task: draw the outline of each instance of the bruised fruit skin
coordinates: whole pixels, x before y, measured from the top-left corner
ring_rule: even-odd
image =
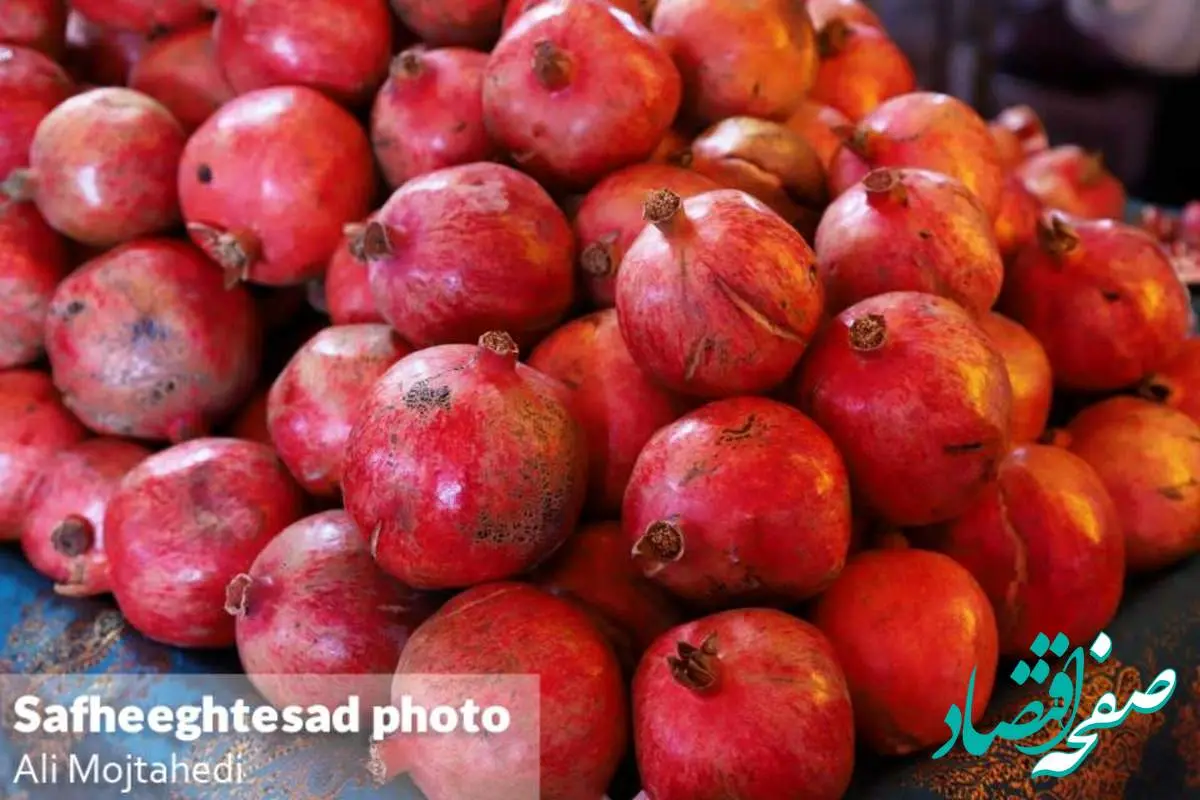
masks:
[[[889,98],[915,91],[917,82],[909,59],[880,27],[834,18],[819,29],[817,40],[820,65],[810,99],[836,108],[852,120],[859,120]]]
[[[1175,409],[1129,397],[1116,397],[1087,408],[1074,418],[1066,430],[1066,447],[1089,463],[1100,476],[1114,501],[1125,537],[1126,563],[1130,572],[1147,572],[1170,566],[1200,551],[1200,424]]]
[[[668,189],[684,199],[720,187],[717,183],[696,172],[667,164],[641,164],[631,166],[607,176],[588,192],[574,217],[573,225],[579,248],[579,261],[584,287],[595,306],[605,308],[614,306],[616,277],[625,253],[646,225],[643,213],[647,193],[657,189]]]
[[[808,13],[819,30],[837,18],[854,24],[873,26],[880,29],[884,27],[879,17],[866,5],[858,0],[807,0]]]
[[[406,183],[376,212],[352,246],[368,260],[371,289],[379,313],[414,347],[473,342],[490,329],[503,328],[524,345],[556,325],[574,301],[574,243],[567,218],[535,180],[504,165],[478,162],[429,173]]]
[[[494,42],[499,32],[501,19],[504,12],[505,0],[457,0],[451,3],[440,0],[390,0],[391,7],[406,27],[431,46],[467,46],[485,49]]]
[[[1105,168],[1101,154],[1088,152],[1075,145],[1064,145],[1032,155],[1023,162],[1017,173],[1026,189],[1045,206],[1084,219],[1124,219],[1127,200],[1125,187]]]
[[[204,0],[71,0],[71,7],[97,24],[117,29],[146,34],[182,27],[203,20],[208,12],[208,3]],[[223,7],[223,0],[211,4]]]
[[[235,439],[205,438],[177,445],[150,456],[128,474],[109,499],[104,522],[113,593],[123,615],[134,628],[152,640],[179,647],[227,647],[235,644],[235,619],[225,611],[227,585],[236,575],[247,571],[260,551],[281,531],[302,515],[303,494],[268,446]]]
[[[571,390],[572,409],[587,435],[589,462],[588,509],[597,516],[614,518],[620,513],[623,496],[636,460],[646,443],[657,430],[677,419],[686,410],[686,401],[653,383],[633,360],[621,334],[616,310],[608,309],[569,322],[552,333],[535,348],[528,360],[529,366],[560,381]]]
[[[232,99],[236,94],[217,64],[211,26],[202,25],[156,39],[148,46],[130,72],[128,86],[155,99],[166,107],[190,134],[222,105]]]
[[[641,663],[632,686],[634,741],[645,797],[654,800],[774,800],[781,797],[803,797],[809,800],[838,800],[849,788],[855,760],[853,714],[846,679],[827,638],[810,623],[771,609],[741,609],[711,615],[668,631],[653,644]]]
[[[487,333],[477,345],[447,345],[427,349],[403,358],[378,380],[362,407],[346,447],[343,488],[346,509],[369,540],[375,559],[385,571],[418,589],[457,588],[519,575],[546,558],[575,529],[588,487],[585,431],[571,414],[569,393],[564,385],[517,361],[517,346],[506,333]]]
[[[104,514],[108,500],[126,473],[151,454],[139,445],[116,439],[99,438],[85,441],[59,453],[46,465],[28,497],[21,533],[21,542],[25,555],[37,570],[55,582],[55,592],[70,596],[87,596],[107,593],[110,588],[108,561],[104,544]]]
[[[1161,366],[1142,383],[1140,393],[1146,399],[1165,404],[1182,412],[1200,424],[1200,338],[1191,338],[1186,341],[1175,357]]]
[[[36,50],[54,59],[60,58],[64,49],[67,8],[64,0],[6,0],[3,16],[0,20],[0,42]]]
[[[1010,175],[1005,181],[1001,192],[1000,207],[994,223],[994,232],[1001,255],[1006,261],[1010,261],[1025,246],[1035,240],[1037,231],[1037,223],[1043,209],[1040,201],[1029,192],[1018,178]]]
[[[647,159],[670,127],[680,106],[681,78],[666,49],[651,32],[628,15],[596,0],[550,0],[520,17],[492,51],[483,80],[483,114],[488,133],[527,172],[542,181],[578,189],[587,188],[615,169]]]
[[[280,87],[249,92],[224,105],[197,130],[188,142],[178,166],[181,205],[190,236],[227,274],[227,281],[247,280],[273,286],[293,285],[320,276],[341,240],[344,224],[365,218],[371,206],[375,185],[373,156],[367,136],[353,116],[314,90],[302,87]]]
[[[502,23],[502,31],[507,32],[515,23],[520,16],[536,7],[548,2],[548,0],[508,0],[505,7]],[[608,4],[628,14],[640,23],[648,24],[646,12],[650,4],[647,0],[608,0]]]
[[[365,224],[351,224],[346,226],[346,234],[330,259],[324,282],[324,297],[328,315],[335,325],[384,322],[382,315],[377,311],[371,291],[367,265],[352,250],[351,245],[361,246]]]
[[[295,478],[308,493],[320,496],[335,496],[339,493],[344,447],[363,398],[377,379],[395,362],[412,351],[387,325],[365,324],[325,328],[300,348],[273,384],[268,401],[268,424],[276,450]]]
[[[76,80],[94,86],[122,86],[126,84],[131,70],[149,44],[149,38],[141,33],[98,25],[72,7],[68,15],[66,33],[67,50],[64,59],[64,65]]]
[[[828,168],[843,141],[836,132],[839,128],[852,125],[851,121],[840,111],[834,108],[805,100],[786,121],[785,126],[801,136],[818,155],[824,167]]]
[[[1012,390],[1012,416],[1011,437],[1013,444],[1036,441],[1044,431],[1051,407],[1053,391],[1053,374],[1050,362],[1040,342],[1019,324],[993,311],[978,318],[978,323],[1004,361]]]
[[[850,560],[838,581],[819,599],[814,619],[818,628],[828,637],[844,670],[853,703],[856,735],[868,748],[882,755],[907,755],[945,742],[947,708],[962,704],[972,677],[974,689],[970,720],[979,723],[992,693],[998,662],[998,636],[995,616],[987,595],[967,570],[943,554],[906,547],[865,552]]]
[[[785,380],[803,354],[820,321],[824,299],[810,247],[796,231],[763,204],[741,191],[717,190],[682,200],[672,192],[653,192],[646,201],[647,226],[627,251],[618,275],[616,301],[621,329],[634,360],[660,384],[686,395],[711,398],[767,391]]]
[[[950,298],[977,316],[988,312],[999,296],[1005,269],[996,244],[991,220],[977,197],[960,182],[946,175],[919,169],[879,169],[868,174],[862,181],[839,196],[823,214],[815,239],[818,268],[826,291],[828,312],[835,313],[869,297],[893,291],[918,291]]]
[[[58,234],[49,227],[33,206],[26,204],[0,204],[0,369],[6,369],[30,363],[38,359],[43,351],[44,320],[52,296],[58,283],[66,274],[69,266],[66,249]]]
[[[1028,329],[1046,348],[1058,387],[1083,391],[1108,391],[1133,386],[1179,351],[1190,327],[1191,310],[1188,295],[1164,252],[1148,234],[1131,226],[1109,220],[1099,221],[1072,219],[1051,210],[1039,220],[1036,241],[1023,248],[1008,268],[999,310]]]
[[[29,162],[29,149],[39,123],[60,103],[69,97],[73,89],[71,79],[61,67],[41,52],[23,47],[0,44],[0,106],[5,110],[0,119],[0,196],[4,193],[4,180],[16,169],[27,166]]]
[[[213,423],[236,408],[250,392],[259,367],[260,333],[254,301],[243,288],[224,289],[220,275],[197,250],[184,242],[162,239],[139,240],[110,251],[79,268],[59,285],[50,304],[46,325],[46,347],[55,380],[65,404],[91,429],[101,434],[178,442],[205,433]]]
[[[626,490],[621,518],[628,545],[646,575],[685,599],[703,607],[791,604],[818,594],[835,579],[846,561],[851,535],[850,493],[845,465],[829,437],[799,411],[767,398],[743,397],[710,403],[657,432],[640,454]]]
[[[997,464],[1009,447],[1012,394],[1003,359],[968,312],[945,298],[913,292],[894,292],[865,300],[840,313],[822,332],[803,363],[795,396],[799,404],[833,440],[845,459],[857,500],[889,524],[903,527],[935,523],[954,518],[969,506],[994,476]]]

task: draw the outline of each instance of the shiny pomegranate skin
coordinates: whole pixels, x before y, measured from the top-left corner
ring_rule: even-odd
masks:
[[[11,171],[28,164],[29,149],[38,123],[72,93],[72,80],[62,68],[42,53],[28,48],[0,44],[0,108],[4,109],[0,117],[0,182],[4,181]],[[5,193],[0,184],[0,198]]]
[[[192,132],[223,104],[236,95],[216,62],[210,26],[201,25],[162,37],[152,42],[130,72],[129,81],[130,87],[154,98],[167,107],[188,132]]]

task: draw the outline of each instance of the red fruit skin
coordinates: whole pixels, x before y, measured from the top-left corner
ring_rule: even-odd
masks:
[[[1058,387],[1083,391],[1107,391],[1132,386],[1177,354],[1189,331],[1191,311],[1188,294],[1160,246],[1142,230],[1110,220],[1092,221],[1065,217],[1049,211],[1040,219],[1037,240],[1021,250],[1007,271],[999,310],[1028,329],[1046,348]]]
[[[686,199],[658,225],[648,225],[628,249],[618,274],[616,302],[621,329],[634,360],[660,384],[686,395],[708,398],[765,392],[783,381],[796,365],[818,327],[824,300],[811,249],[797,232],[760,202],[736,190],[717,190]]]
[[[373,217],[384,244],[369,251],[369,279],[377,310],[409,342],[420,348],[443,343],[471,343],[488,330],[505,329],[521,344],[529,343],[556,325],[572,304],[574,292],[574,244],[568,220],[536,181],[502,164],[478,163],[454,167],[421,176],[400,187]]]
[[[21,533],[21,544],[26,556],[35,569],[55,582],[57,593],[72,596],[88,596],[106,593],[110,590],[109,569],[104,540],[104,515],[108,500],[126,473],[151,454],[145,447],[117,439],[100,438],[85,441],[59,453],[45,466],[27,499]]]
[[[211,25],[201,25],[156,39],[148,46],[130,72],[128,86],[157,100],[171,112],[189,134],[193,132],[222,105],[232,99],[236,93],[229,84],[216,60]]]
[[[1146,380],[1141,388],[1141,393],[1144,398],[1159,402],[1184,413],[1200,424],[1200,337],[1187,339],[1174,358],[1163,364]]]
[[[64,51],[67,8],[65,0],[9,0],[5,4],[3,17],[0,21],[0,43],[37,50],[53,59],[59,58]]]
[[[87,434],[86,429],[64,406],[49,376],[36,370],[0,370],[0,540],[14,540],[19,538],[26,499],[40,471],[58,452],[83,440]]]
[[[176,445],[149,457],[129,473],[109,499],[104,522],[113,593],[124,618],[143,635],[161,643],[181,647],[227,647],[235,644],[235,619],[225,611],[226,589],[232,577],[249,569],[259,552],[281,531],[302,515],[303,495],[269,446],[240,440],[207,438]]]
[[[316,91],[302,87],[282,87],[249,92],[224,105],[192,135],[178,165],[180,200],[191,238],[233,277],[268,285],[293,285],[321,275],[342,238],[342,226],[367,216],[375,189],[374,161],[367,136],[353,116]]]
[[[243,288],[224,289],[218,272],[192,246],[174,240],[152,239],[128,243],[89,262],[64,279],[54,294],[46,320],[46,347],[56,384],[63,393],[63,402],[91,429],[101,434],[177,442],[204,434],[211,425],[236,408],[249,395],[259,367],[260,329],[253,301]]]
[[[72,81],[62,68],[41,52],[24,47],[0,45],[0,104],[4,109],[4,115],[0,119],[0,182],[4,181],[12,171],[29,164],[29,149],[38,125],[54,108],[72,93]],[[5,191],[1,182],[0,195]]]
[[[612,307],[615,303],[616,277],[625,253],[647,224],[643,216],[643,209],[648,194],[655,189],[668,189],[685,199],[720,187],[716,182],[696,172],[667,164],[638,164],[615,172],[600,181],[585,197],[574,217],[573,226],[580,250],[580,268],[584,287],[594,305],[599,308]]]
[[[1100,477],[1085,461],[1061,448],[1039,445],[1018,446],[1001,461],[996,480],[965,514],[937,533],[937,548],[968,569],[990,598],[998,626],[1000,653],[1013,657],[1024,655],[1040,632],[1063,632],[1071,642],[1089,642],[1113,619],[1122,595],[1125,576],[1124,539],[1116,508]]]
[[[26,204],[0,204],[0,370],[32,363],[43,353],[43,336],[45,315],[56,286],[68,270],[67,254],[63,241],[46,223],[34,207]]]
[[[1078,146],[1065,145],[1031,155],[1023,162],[1017,173],[1026,189],[1046,207],[1062,211],[1073,216],[1089,219],[1124,220],[1127,198],[1123,184],[1105,169],[1099,155],[1089,153]]]
[[[811,100],[836,108],[854,121],[860,120],[887,99],[917,90],[917,82],[909,59],[881,28],[873,25],[850,22],[837,16],[820,28],[817,37],[817,46],[821,57],[819,70],[810,95]]]
[[[103,26],[145,34],[187,26],[202,20],[208,12],[205,0],[71,0],[71,6],[89,19]]]
[[[1040,342],[1022,326],[1008,318],[993,312],[979,317],[978,323],[1004,361],[1012,392],[1011,441],[1016,444],[1036,441],[1045,430],[1053,395],[1053,373],[1049,359]]]
[[[502,32],[507,32],[515,23],[520,16],[536,7],[544,4],[548,0],[508,0],[505,5],[504,13],[502,21]],[[643,25],[648,24],[646,8],[649,4],[646,0],[608,0],[609,5],[628,14]]]
[[[1200,201],[1193,201],[1184,206],[1180,218],[1180,237],[1182,241],[1196,247],[1200,247]]]
[[[818,267],[827,298],[826,310],[834,314],[864,299],[893,291],[914,291],[948,297],[975,315],[985,314],[999,298],[1005,269],[994,236],[992,221],[978,199],[962,182],[942,174],[920,169],[884,169],[871,172],[863,181],[842,193],[824,213],[815,238]]]
[[[838,109],[805,100],[788,119],[784,125],[804,138],[817,153],[826,169],[831,164],[835,154],[842,144],[841,139],[836,132],[838,128],[851,125],[851,120]]]
[[[637,760],[647,800],[717,800],[730,797],[752,800],[801,797],[811,800],[838,800],[848,790],[855,759],[853,716],[846,679],[828,640],[813,625],[779,611],[767,609],[743,609],[723,612],[685,624],[662,635],[644,656],[632,685],[634,735]],[[702,656],[717,675],[715,684],[705,689],[691,688],[671,666],[684,644],[700,649],[707,640],[716,650],[716,656]]]
[[[267,421],[268,391],[261,390],[254,393],[243,405],[230,424],[229,433],[230,437],[261,443],[273,448],[274,443],[271,437]]]
[[[647,159],[676,118],[682,91],[680,76],[667,50],[644,26],[602,0],[550,0],[521,16],[495,47],[488,62],[483,83],[484,125],[495,142],[512,153],[521,168],[541,181],[582,190],[616,169]]]
[[[683,114],[701,123],[714,123],[732,116],[747,116],[783,121],[804,101],[816,78],[818,60],[813,25],[802,4],[781,0],[748,0],[709,2],[705,0],[658,0],[651,17],[652,31],[667,41],[684,84]]]
[[[709,608],[762,605],[788,605],[812,597],[830,585],[845,564],[851,537],[850,491],[845,465],[829,437],[799,411],[767,398],[743,397],[709,403],[656,433],[639,455],[626,492],[621,516],[626,539],[646,575],[697,606]]]
[[[1044,124],[1034,109],[1027,105],[1018,105],[1004,109],[989,125],[999,148],[1007,169],[1015,169],[1028,157],[1048,149],[1049,145],[1048,137]]]
[[[391,6],[401,21],[423,41],[431,47],[450,46],[463,46],[487,49],[497,38],[506,0],[458,0],[450,4],[442,0],[390,0]]]
[[[268,424],[276,451],[305,491],[313,495],[336,497],[339,491],[345,445],[363,398],[377,379],[396,361],[412,352],[386,324],[327,327],[301,347],[288,363],[271,388],[268,403]]]
[[[807,0],[808,13],[819,30],[834,19],[840,19],[860,25],[871,25],[883,30],[883,24],[878,15],[866,5],[858,0]]]
[[[1000,208],[995,220],[994,232],[1001,255],[1006,262],[1011,261],[1022,248],[1035,240],[1038,220],[1043,210],[1040,201],[1030,193],[1016,176],[1010,175],[1005,181],[1000,198]]]
[[[144,34],[99,25],[72,7],[68,15],[66,32],[67,48],[64,65],[76,80],[91,86],[125,86],[131,71],[150,42]]]
[[[1125,537],[1126,562],[1129,572],[1144,573],[1167,567],[1200,551],[1200,425],[1184,414],[1171,408],[1130,397],[1116,397],[1089,407],[1074,418],[1066,430],[1068,448],[1089,463],[1100,476],[1114,501]]]
[[[885,522],[902,528],[950,520],[963,512],[994,477],[996,465],[1009,448],[1012,393],[1003,359],[970,314],[950,300],[920,293],[896,292],[867,299],[842,312],[823,330],[802,365],[795,396],[799,404],[832,439],[846,461],[857,501]]]
[[[994,122],[990,122],[989,128],[1002,166],[1006,173],[1010,174],[1018,168],[1025,159],[1025,155],[1021,141],[1016,133]]]
[[[519,575],[548,557],[572,533],[583,506],[587,484],[586,433],[569,411],[569,392],[562,384],[516,361],[516,347],[505,334],[486,334],[478,345],[447,345],[426,349],[402,359],[378,380],[362,406],[346,447],[342,486],[346,508],[372,544],[373,555],[384,570],[417,589],[457,588]]]
[[[862,553],[848,563],[839,580],[818,600],[814,621],[830,642],[845,673],[853,704],[856,736],[871,750],[884,755],[908,755],[946,741],[946,712],[952,705],[963,705],[970,677],[975,673],[974,698],[969,714],[973,722],[980,721],[992,693],[998,662],[998,634],[995,616],[987,595],[968,571],[944,554],[909,548],[893,548]]]
[[[858,182],[873,169],[883,167],[919,168],[942,173],[959,180],[979,198],[990,218],[994,219],[999,210],[1004,171],[993,139],[986,123],[969,106],[950,96],[931,92],[912,92],[885,101],[860,121],[836,155],[829,169],[830,195],[836,197]]]
[[[673,128],[666,132],[647,161],[648,163],[678,166],[685,162],[688,156],[689,142],[689,136]]]
[[[384,317],[377,311],[371,291],[367,265],[351,252],[350,245],[355,236],[361,238],[362,226],[347,226],[352,232],[345,236],[330,258],[324,281],[324,296],[327,312],[334,325],[344,325],[366,323],[385,322]]]
[[[375,98],[370,121],[370,135],[374,152],[389,186],[395,188],[414,177],[447,167],[495,159],[500,153],[488,136],[483,119],[482,95],[483,75],[488,57],[486,53],[462,48],[427,49],[416,47],[403,52],[393,60],[388,78]]]
[[[574,413],[586,432],[589,460],[588,511],[601,518],[614,518],[619,515],[624,494],[638,454],[658,429],[676,420],[686,409],[686,401],[653,383],[636,365],[623,340],[615,310],[607,309],[569,322],[552,333],[534,349],[528,360],[529,366],[561,382],[570,389]]]

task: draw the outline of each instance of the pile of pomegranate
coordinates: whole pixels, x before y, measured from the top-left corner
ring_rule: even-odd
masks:
[[[407,774],[430,800],[505,796],[506,776],[534,768],[546,800],[838,799],[848,790],[858,747],[895,757],[929,750],[946,739],[945,715],[975,674],[973,719],[984,714],[1002,658],[1020,655],[1043,630],[1084,644],[1114,618],[1127,576],[1167,569],[1200,551],[1200,356],[1185,279],[1200,280],[1200,204],[1125,224],[1126,191],[1094,152],[1051,142],[1032,108],[1010,108],[990,122],[954,97],[919,90],[910,63],[869,9],[854,0],[309,0],[302,14],[278,0],[8,0],[0,22],[0,530],[65,597],[111,594],[130,625],[148,638],[179,647],[235,648],[252,681],[276,705],[336,700],[338,686],[280,680],[278,675],[396,675],[373,701],[385,702],[414,674],[540,675],[540,748],[474,739],[469,758],[435,737],[383,742],[369,754],[379,779]]]

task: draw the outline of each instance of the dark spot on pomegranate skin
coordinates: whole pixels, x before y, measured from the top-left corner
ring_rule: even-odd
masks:
[[[131,326],[132,332],[132,341],[135,343],[145,340],[156,341],[165,341],[168,337],[167,330],[153,319],[149,317],[141,317]]]
[[[67,317],[72,317],[80,313],[84,310],[84,302],[77,300],[73,300],[66,305],[65,313]]]
[[[1197,480],[1194,478],[1186,482],[1178,485],[1162,487],[1158,489],[1158,493],[1166,499],[1177,502],[1185,500],[1186,496],[1185,491],[1187,489],[1194,488],[1197,484]]]
[[[208,185],[213,179],[213,173],[211,167],[207,164],[201,163],[197,169],[197,179],[201,184]]]
[[[945,445],[943,448],[944,452],[951,455],[966,454],[977,452],[983,449],[985,443],[981,442],[967,442],[969,443],[951,444]]]
[[[918,231],[918,236],[923,240],[928,240],[933,238],[933,234],[930,230],[922,229]]]
[[[756,414],[750,414],[741,426],[734,428],[729,428],[722,431],[718,439],[718,444],[727,444],[753,437],[757,433],[756,428],[758,421]]]
[[[151,389],[151,400],[154,404],[160,402],[175,391],[177,387],[176,382],[172,379],[168,379],[157,384]]]
[[[404,395],[404,404],[406,408],[414,412],[420,417],[425,417],[437,410],[449,411],[451,407],[451,390],[447,385],[431,386],[428,380],[422,380],[413,384]]]
[[[1121,298],[1120,293],[1112,290],[1105,290],[1100,293],[1104,299],[1109,302],[1118,302]]]
[[[705,462],[696,462],[689,468],[680,481],[680,486],[685,486],[696,479],[712,473],[713,469]]]

